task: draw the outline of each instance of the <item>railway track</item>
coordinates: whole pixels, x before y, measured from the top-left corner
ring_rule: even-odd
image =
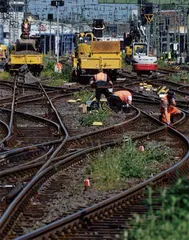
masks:
[[[61,216],[61,209],[63,210],[62,214],[65,215],[65,210],[60,207],[57,214],[56,206],[53,211],[53,205],[59,205],[63,201],[60,196],[64,196],[64,200],[67,195],[69,200],[71,196],[66,187],[68,182],[70,183],[72,175],[78,174],[78,167],[83,167],[89,157],[91,151],[95,152],[97,147],[86,150],[82,153],[72,156],[65,162],[65,160],[56,164],[39,175],[28,184],[20,195],[15,200],[4,215],[1,220],[4,224],[2,224],[2,238],[6,236],[9,240],[24,234],[24,228],[26,232],[33,226],[34,228],[39,227],[39,223],[43,225],[48,223],[48,218],[50,222],[52,222]],[[154,140],[158,142],[163,141],[167,145],[175,152],[173,164],[169,169],[161,169],[161,173],[150,179],[151,180],[144,181],[140,184],[115,196],[94,205],[88,207],[81,210],[81,207],[75,209],[75,215],[74,212],[70,217],[69,206],[68,209],[68,216],[64,216],[63,218],[52,225],[62,222],[61,226],[57,228],[60,235],[68,235],[69,240],[73,231],[73,237],[76,235],[77,240],[77,232],[75,235],[74,233],[80,224],[82,231],[78,233],[79,235],[83,232],[83,238],[90,228],[91,225],[94,230],[94,238],[95,236],[95,232],[97,232],[100,224],[92,225],[99,219],[106,219],[101,226],[105,225],[107,218],[115,214],[118,209],[122,209],[121,205],[129,207],[133,201],[139,200],[143,195],[145,190],[148,185],[155,186],[161,186],[161,184],[166,184],[174,178],[179,168],[180,175],[188,171],[188,143],[187,139],[174,129],[168,128],[157,130],[143,136],[139,137],[138,141],[145,144],[150,141]],[[57,233],[54,226],[53,230],[44,235],[44,228],[47,230],[50,225],[37,230],[36,232],[42,231],[42,235],[52,239]],[[32,233],[25,237],[23,236],[19,239],[32,239],[35,233]],[[43,217],[49,211],[56,213],[54,217],[50,214],[50,220],[47,216]],[[108,234],[107,231],[103,232],[103,226],[98,230],[103,234]],[[120,230],[118,229],[115,234],[120,234]],[[44,202],[47,206],[44,210]],[[46,175],[46,180],[42,177]],[[58,182],[61,187],[57,187]],[[114,216],[114,222],[117,220]],[[44,185],[40,185],[43,181]],[[56,194],[60,191],[60,195]],[[119,220],[119,215],[117,212],[118,218]],[[86,160],[86,154],[88,157]],[[70,209],[73,211],[73,207]]]
[[[64,102],[70,94],[82,88],[80,87],[57,89],[43,90],[43,85],[36,97],[36,115],[55,121],[57,125],[61,119],[61,125],[63,130],[67,131],[67,138],[61,142],[57,139],[52,140],[51,143],[34,144],[33,150],[30,146],[13,151],[13,150],[7,152],[7,158],[2,158],[5,164],[0,171],[0,182],[2,191],[0,198],[3,199],[0,211],[1,215],[0,224],[1,228],[0,235],[2,239],[33,239],[37,238],[58,239],[97,239],[108,238],[113,239],[120,236],[125,228],[129,227],[129,220],[134,212],[139,213],[143,213],[147,211],[149,207],[142,203],[146,196],[145,189],[149,186],[155,187],[168,186],[173,180],[177,178],[176,171],[179,171],[180,176],[185,173],[188,174],[188,152],[187,127],[188,123],[187,102],[182,100],[178,101],[185,111],[184,117],[176,121],[173,128],[166,127],[158,121],[159,104],[156,96],[139,92],[136,85],[141,81],[136,79],[135,83],[130,81],[121,81],[115,85],[115,89],[120,87],[131,88],[133,92],[133,104],[131,113],[127,115],[125,120],[113,126],[106,127],[96,131],[87,132],[78,130],[73,128],[69,129],[69,122],[72,118],[64,119],[62,109],[57,107]],[[126,190],[121,189],[119,194],[115,193],[106,193],[104,196],[100,195],[99,199],[87,200],[87,194],[82,194],[80,201],[73,208],[71,201],[75,202],[73,189],[77,186],[77,181],[83,189],[82,183],[85,176],[82,174],[86,168],[94,158],[94,154],[100,150],[119,145],[126,138],[131,138],[139,144],[146,144],[149,142],[154,142],[161,143],[171,148],[175,154],[175,158],[172,159],[171,167],[166,165],[164,169],[159,169],[159,173],[152,173],[153,177],[140,183]],[[32,107],[32,94],[25,94],[21,89],[23,96],[17,97],[17,102],[16,107],[21,112],[28,113]],[[7,203],[6,198],[11,188],[11,183],[15,188],[17,181],[22,184],[21,190],[11,199],[12,203]],[[43,106],[46,97],[57,113],[53,116],[47,112],[40,111],[41,106]],[[174,86],[170,85],[182,93],[182,86],[178,84]],[[30,150],[33,155],[28,161],[22,160],[21,156],[25,159],[29,156]],[[13,161],[15,155],[19,161],[18,165]],[[67,202],[68,208],[63,207],[65,198]],[[10,98],[9,101],[2,103],[11,106]],[[67,187],[71,183],[72,190]],[[54,98],[55,93],[60,96]],[[154,198],[158,197],[155,191]],[[85,204],[81,203],[84,198]],[[40,146],[43,151],[40,153]],[[152,82],[151,78],[148,82]],[[127,221],[125,225],[125,218]]]

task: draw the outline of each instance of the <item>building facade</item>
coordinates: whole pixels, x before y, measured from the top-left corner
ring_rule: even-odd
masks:
[[[16,39],[20,38],[21,32],[21,24],[23,20],[24,16],[25,2],[25,0],[9,0],[9,7],[8,9],[6,14],[6,12],[0,13],[0,25],[4,26],[3,27],[3,35],[4,39],[3,43],[7,45],[9,45],[15,42],[16,40]]]
[[[64,0],[64,6],[60,7],[59,8],[60,15],[60,19],[67,23],[81,23],[89,21],[90,23],[92,19],[104,19],[105,22],[111,23],[126,23],[133,14],[137,14],[138,6],[133,4],[99,4],[97,0]],[[51,0],[28,0],[27,7],[27,11],[34,15],[38,15],[40,19],[47,19],[49,13],[53,14],[53,18],[56,19],[56,7],[51,7]]]

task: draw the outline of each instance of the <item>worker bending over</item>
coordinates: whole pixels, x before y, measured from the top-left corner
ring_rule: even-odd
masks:
[[[113,87],[113,83],[112,82],[107,74],[103,72],[103,69],[99,69],[99,70],[98,74],[95,74],[91,79],[90,84],[93,88],[94,86],[96,91],[95,95],[98,107],[100,106],[100,98],[103,93],[108,100],[108,96],[109,98],[110,93],[108,89],[110,86],[111,88]]]
[[[181,118],[183,115],[183,114],[176,106],[175,95],[174,91],[170,90],[169,90],[165,96],[161,98],[160,103],[160,112],[161,114],[159,120],[168,125],[169,125],[174,122],[173,121],[174,117],[180,115]]]
[[[132,95],[129,91],[125,90],[119,90],[121,91],[117,91],[112,94],[108,99],[109,104],[112,109],[115,109],[116,107],[116,110],[120,111],[122,110],[124,105],[125,105],[129,106],[128,105],[132,104]]]

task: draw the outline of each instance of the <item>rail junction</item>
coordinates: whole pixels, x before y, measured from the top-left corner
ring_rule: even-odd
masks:
[[[182,119],[177,119],[171,127],[166,126],[158,120],[159,110],[159,99],[154,92],[140,91],[139,86],[141,79],[132,76],[127,71],[121,73],[121,79],[114,84],[114,89],[129,89],[133,95],[133,103],[130,113],[119,115],[112,113],[112,120],[104,126],[96,128],[92,127],[79,127],[75,124],[79,114],[78,107],[68,104],[68,100],[73,98],[74,93],[83,90],[91,90],[88,85],[75,84],[61,87],[48,87],[37,78],[28,73],[23,77],[16,77],[8,81],[0,81],[0,113],[1,117],[0,126],[1,131],[0,138],[1,149],[0,156],[0,239],[111,239],[119,239],[124,229],[130,228],[130,223],[133,213],[143,214],[149,210],[144,201],[147,197],[146,190],[150,185],[153,189],[167,187],[178,178],[184,175],[189,176],[189,123],[188,102],[189,88],[187,84],[175,83],[167,80],[167,76],[175,73],[162,68],[157,76],[141,80],[144,82],[157,88],[163,85],[173,88],[177,95],[177,105],[184,113]],[[83,172],[94,158],[98,152],[118,146],[125,140],[125,136],[140,145],[146,145],[153,142],[154,145],[161,143],[162,145],[170,148],[174,154],[170,163],[166,164],[156,171],[152,173],[150,178],[132,182],[124,189],[99,195],[92,194],[88,197],[86,192],[79,195],[76,189],[85,177]],[[157,196],[156,190],[152,196],[155,200]],[[157,210],[159,206],[154,203],[153,208]]]

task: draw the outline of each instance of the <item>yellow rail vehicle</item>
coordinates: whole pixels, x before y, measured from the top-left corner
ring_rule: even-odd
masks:
[[[14,74],[18,72],[19,68],[23,65],[27,65],[29,70],[36,76],[38,76],[43,69],[43,56],[39,51],[39,43],[37,38],[30,38],[30,23],[28,19],[24,19],[22,25],[21,24],[22,29],[21,38],[17,39],[16,43],[12,47],[10,56],[8,64],[8,71],[12,74]]]
[[[10,55],[9,68],[10,73],[12,74],[18,71],[18,70],[21,66],[26,64],[31,72],[35,75],[39,75],[43,68],[43,54],[40,53],[36,50],[35,45],[35,40],[19,39],[21,40],[18,40],[15,46],[15,49],[12,50]]]
[[[16,55],[12,54],[11,57],[11,64],[14,65],[21,65],[25,64],[30,65],[39,65],[43,66],[43,56],[42,54],[38,55],[31,55],[33,54],[26,55],[28,54]]]
[[[2,44],[0,44],[0,66],[2,66],[6,63],[7,55],[7,46],[6,46]]]
[[[103,69],[108,73],[112,80],[115,80],[119,70],[121,70],[122,66],[122,61],[120,49],[120,42],[118,41],[97,41],[94,36],[93,33],[89,33],[83,34],[80,33],[77,37],[77,45],[75,53],[75,55],[73,58],[73,79],[77,78],[77,80],[85,76],[91,77],[92,76],[96,73],[98,69]]]

